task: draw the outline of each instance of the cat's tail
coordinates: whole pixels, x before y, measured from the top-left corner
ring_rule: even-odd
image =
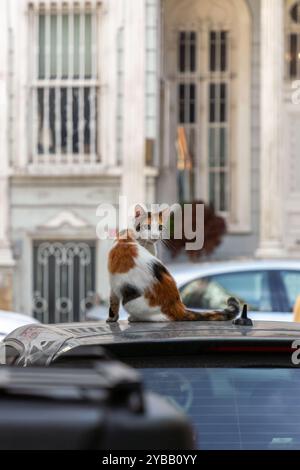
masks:
[[[229,297],[227,301],[227,306],[224,310],[207,312],[197,312],[187,309],[185,311],[185,316],[184,320],[189,321],[226,321],[234,319],[238,315],[240,311],[240,305],[237,299],[233,297]]]

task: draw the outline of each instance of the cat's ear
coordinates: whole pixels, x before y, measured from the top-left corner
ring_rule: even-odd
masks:
[[[139,219],[144,216],[146,215],[146,211],[142,205],[138,204],[135,207],[134,211],[135,215],[135,219]]]

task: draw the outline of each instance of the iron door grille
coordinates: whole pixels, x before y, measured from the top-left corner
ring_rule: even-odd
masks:
[[[58,241],[40,241],[33,244],[33,316],[43,323],[54,323],[80,321],[84,319],[87,310],[93,303],[95,296],[95,243],[90,241],[70,241],[66,242]]]

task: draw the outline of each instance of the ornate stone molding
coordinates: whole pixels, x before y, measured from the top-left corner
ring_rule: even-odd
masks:
[[[63,228],[81,229],[85,229],[91,226],[84,220],[74,213],[70,211],[62,211],[38,227],[40,231],[46,230],[46,231],[50,230],[54,230],[56,231]]]

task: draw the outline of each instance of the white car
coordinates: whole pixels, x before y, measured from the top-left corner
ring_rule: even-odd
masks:
[[[32,317],[27,316],[22,314],[12,312],[0,310],[0,341],[8,334],[17,328],[26,324],[39,323],[37,320]]]
[[[175,278],[184,303],[187,307],[195,309],[219,309],[225,307],[227,298],[232,295],[247,303],[254,319],[261,320],[293,321],[292,310],[296,299],[300,294],[300,261],[286,261],[282,260],[270,261],[251,260],[251,261],[196,263],[176,263],[168,265],[169,270]],[[108,306],[95,307],[88,312],[87,320],[102,320],[107,318],[108,310]],[[127,314],[121,305],[120,310],[120,319],[127,319]]]
[[[269,261],[251,260],[253,261],[227,262],[193,263],[170,264],[168,268],[176,280],[184,303],[187,307],[195,309],[207,309],[224,308],[228,296],[235,296],[242,302],[247,303],[252,314],[252,318],[256,320],[267,320],[292,321],[293,317],[292,312],[295,302],[300,293],[300,261],[279,260]]]

